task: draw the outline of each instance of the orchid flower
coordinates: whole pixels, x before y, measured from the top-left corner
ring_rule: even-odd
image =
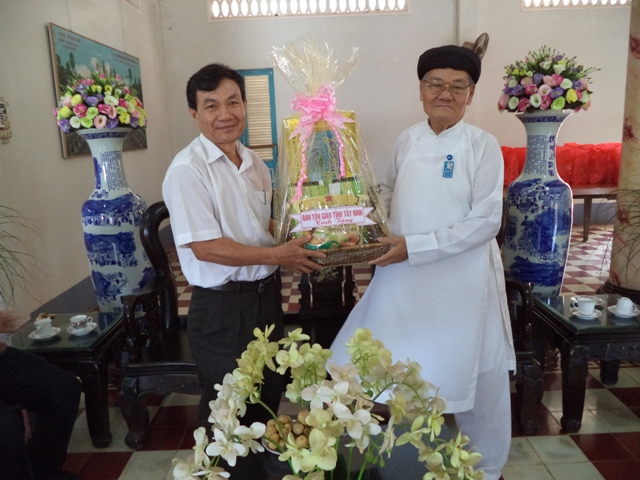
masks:
[[[468,438],[462,435],[448,443],[439,439],[446,403],[438,394],[436,387],[420,377],[422,366],[410,360],[393,363],[391,352],[367,330],[358,328],[348,345],[352,362],[342,366],[327,362],[332,351],[307,343],[300,344],[308,338],[297,329],[279,342],[269,342],[268,337],[272,330],[268,327],[265,331],[255,330],[256,340],[251,342],[238,361],[238,368],[224,377],[222,384],[215,386],[219,396],[210,403],[211,413],[209,420],[213,423],[213,440],[209,445],[205,428],[195,430],[195,461],[174,460],[174,475],[179,479],[228,479],[229,474],[217,466],[218,456],[234,467],[238,457],[265,450],[260,441],[267,431],[263,423],[253,423],[250,427],[239,424],[245,413],[247,402],[260,403],[263,369],[276,359],[279,373],[290,372],[291,382],[287,385],[286,396],[293,402],[304,402],[310,406],[310,411],[298,420],[304,425],[306,438],[298,444],[293,427],[285,428],[277,421],[282,447],[278,460],[289,463],[294,474],[285,476],[285,480],[304,477],[308,480],[324,480],[326,472],[336,468],[338,440],[346,433],[350,438],[347,448],[356,448],[365,455],[365,462],[383,462],[382,455],[386,452],[389,456],[395,444],[412,443],[418,449],[418,461],[423,463],[428,471],[423,479],[480,480],[484,473],[473,468],[482,456],[467,449]],[[371,413],[375,396],[387,391],[391,417],[384,433],[378,422],[381,417]],[[396,438],[395,426],[405,420],[412,421],[411,430]]]
[[[240,443],[233,442],[226,438],[221,430],[217,428],[214,428],[214,442],[208,445],[205,451],[208,455],[215,456],[220,456],[226,460],[228,464],[232,467],[236,465],[236,459],[238,455],[242,456],[247,453],[246,447]]]
[[[254,453],[265,451],[263,445],[255,440],[263,437],[266,427],[263,423],[255,422],[250,426],[252,427],[239,426],[234,430],[234,434],[238,436],[243,445],[249,450],[249,449]]]

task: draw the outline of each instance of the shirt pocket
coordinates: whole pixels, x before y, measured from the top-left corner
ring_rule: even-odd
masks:
[[[253,190],[253,197],[251,203],[256,216],[260,221],[263,225],[266,221],[267,225],[271,216],[271,204],[272,190],[265,191],[259,190]]]

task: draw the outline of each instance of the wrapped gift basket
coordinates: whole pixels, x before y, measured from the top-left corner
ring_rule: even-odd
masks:
[[[294,44],[272,49],[271,58],[274,65],[297,91],[291,106],[297,113],[284,119],[282,127],[282,138],[276,180],[274,211],[277,243],[281,244],[291,239],[312,235],[305,248],[312,250],[320,250],[327,255],[325,259],[313,259],[325,267],[367,262],[380,256],[390,249],[390,245],[378,243],[377,238],[389,236],[385,210],[373,173],[368,163],[354,112],[336,109],[335,89],[342,84],[357,62],[359,52],[355,47],[350,59],[341,67],[333,58],[332,50],[327,46],[308,41],[300,45]]]

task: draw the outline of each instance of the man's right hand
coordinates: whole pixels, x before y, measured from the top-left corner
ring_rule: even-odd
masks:
[[[0,310],[0,333],[11,333],[19,328],[29,320],[29,316],[19,316],[16,312],[8,310]]]
[[[308,250],[303,247],[311,238],[311,236],[306,236],[301,238],[292,240],[276,248],[278,252],[279,265],[288,270],[298,273],[310,273],[315,270],[322,270],[324,267],[310,259],[313,258],[326,258],[326,255],[316,250]]]
[[[18,315],[16,312],[7,310],[0,310],[0,333],[11,333],[18,329],[25,323],[30,319],[26,316],[23,317]],[[0,355],[3,354],[7,347],[4,341],[0,341]]]

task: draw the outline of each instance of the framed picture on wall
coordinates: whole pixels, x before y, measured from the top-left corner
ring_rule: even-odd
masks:
[[[54,106],[58,105],[66,86],[79,77],[89,78],[92,72],[97,70],[114,75],[119,75],[129,88],[136,91],[139,99],[144,105],[139,59],[130,55],[50,23],[49,28],[49,33],[56,98]],[[77,133],[73,132],[66,134],[60,130],[64,158],[91,153],[88,145]],[[147,149],[146,127],[132,129],[125,139],[123,150]]]

